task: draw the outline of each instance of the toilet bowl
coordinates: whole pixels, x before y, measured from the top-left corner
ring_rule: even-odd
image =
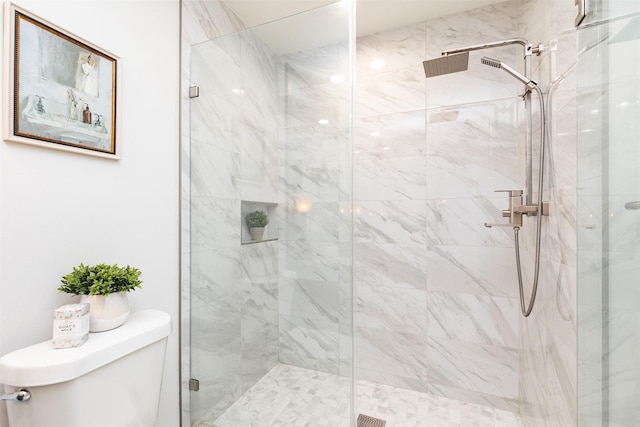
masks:
[[[171,331],[171,322],[169,314],[156,310],[143,310],[131,314],[126,322],[119,328],[104,332],[90,334],[89,340],[80,347],[67,349],[53,349],[51,340],[9,353],[0,358],[0,384],[4,384],[4,393],[14,393],[25,389],[30,395],[29,399],[7,401],[7,410],[10,427],[152,427],[156,422],[164,363],[167,338]]]

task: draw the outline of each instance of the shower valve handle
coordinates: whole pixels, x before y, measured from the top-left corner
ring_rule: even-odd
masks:
[[[501,211],[502,217],[509,218],[509,222],[505,224],[493,224],[485,223],[485,226],[489,228],[494,227],[509,227],[518,228],[522,226],[522,213],[518,211],[517,207],[522,206],[523,200],[522,196],[523,192],[522,190],[497,190],[494,192],[501,192],[508,193],[509,201],[509,209]]]
[[[507,223],[486,223],[485,221],[484,225],[486,228],[503,227],[510,227],[515,229],[519,229],[521,226],[520,224],[512,223],[511,222]]]

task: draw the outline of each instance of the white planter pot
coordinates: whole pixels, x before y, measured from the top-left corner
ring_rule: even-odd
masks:
[[[249,231],[252,239],[254,241],[261,241],[263,238],[265,227],[249,227]]]
[[[125,322],[129,315],[129,306],[127,292],[118,292],[107,296],[95,295],[82,295],[80,299],[81,303],[90,303],[90,332],[99,332],[117,328]]]

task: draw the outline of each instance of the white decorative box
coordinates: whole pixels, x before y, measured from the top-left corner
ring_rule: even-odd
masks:
[[[88,340],[89,334],[89,313],[90,305],[87,303],[69,304],[58,308],[54,311],[53,322],[53,348],[58,349],[78,347]]]

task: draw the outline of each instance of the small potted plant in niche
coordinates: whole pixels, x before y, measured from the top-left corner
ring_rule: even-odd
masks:
[[[257,241],[261,241],[263,238],[265,228],[269,221],[267,214],[262,210],[257,210],[251,212],[247,214],[245,218],[252,240]]]
[[[131,266],[121,267],[117,265],[100,264],[93,266],[86,266],[82,263],[61,279],[62,284],[57,290],[67,293],[80,296],[80,303],[90,303],[90,332],[98,332],[116,328],[125,322],[129,314],[129,307],[127,293],[141,287],[140,270]]]

